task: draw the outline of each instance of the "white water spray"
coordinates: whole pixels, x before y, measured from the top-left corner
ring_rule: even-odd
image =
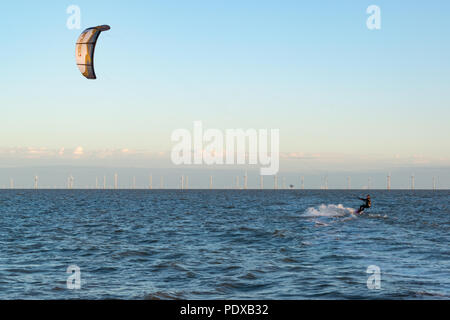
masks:
[[[347,207],[345,207],[341,204],[335,205],[336,204],[331,204],[327,205],[323,204],[318,207],[311,207],[306,210],[304,214],[304,216],[315,217],[323,216],[324,217],[338,217],[353,214],[355,211],[355,209]]]

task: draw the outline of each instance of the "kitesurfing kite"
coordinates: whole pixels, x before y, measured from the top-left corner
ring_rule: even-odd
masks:
[[[88,79],[96,79],[94,68],[94,53],[96,44],[99,36],[102,31],[106,31],[110,30],[110,26],[106,25],[102,25],[95,27],[89,28],[83,31],[79,37],[76,46],[76,62],[79,69],[82,74]]]

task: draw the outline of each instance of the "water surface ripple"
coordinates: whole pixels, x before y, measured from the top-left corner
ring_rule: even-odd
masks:
[[[450,228],[449,191],[371,191],[374,207],[363,216],[357,217],[351,214],[314,214],[322,204],[356,208],[360,204],[356,197],[365,195],[360,191],[301,190],[214,190],[2,190],[0,194],[0,299],[284,299],[450,299]],[[66,289],[67,267],[74,264],[81,268],[81,290]],[[369,290],[366,284],[368,276],[366,269],[370,264],[381,267],[381,290]]]

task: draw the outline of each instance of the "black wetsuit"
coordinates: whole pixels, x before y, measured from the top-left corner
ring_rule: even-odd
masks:
[[[360,206],[359,211],[360,212],[364,211],[364,209],[372,207],[371,206],[371,199],[369,198],[358,198],[366,203],[364,203],[364,204]]]

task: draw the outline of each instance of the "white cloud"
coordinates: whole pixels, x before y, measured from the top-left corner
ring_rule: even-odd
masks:
[[[74,150],[73,154],[77,156],[82,156],[84,153],[83,147],[80,146],[78,147]]]

